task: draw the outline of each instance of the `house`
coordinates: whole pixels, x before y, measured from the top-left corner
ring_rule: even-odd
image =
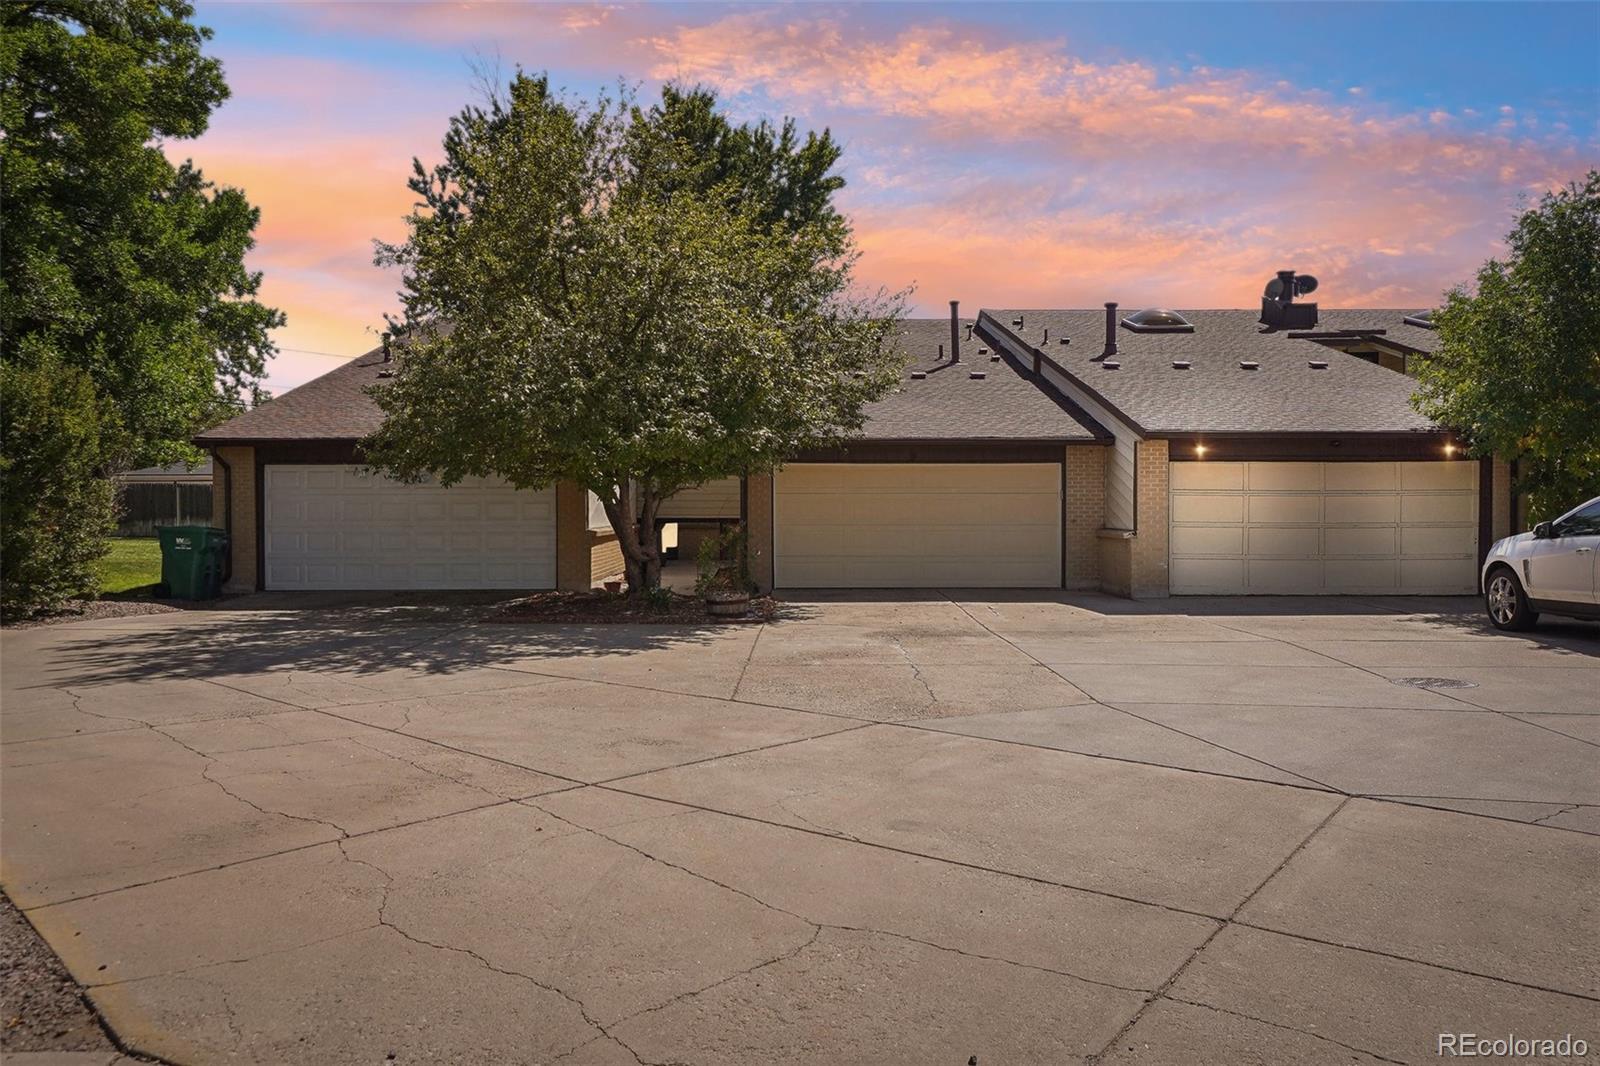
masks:
[[[1294,310],[1267,329],[1253,310],[984,310],[975,317],[906,321],[898,339],[908,364],[897,390],[869,407],[863,433],[838,447],[801,455],[776,473],[710,483],[664,503],[661,517],[692,535],[738,519],[748,526],[753,578],[765,589],[976,587],[1101,589],[1122,595],[1301,593],[1472,593],[1480,560],[1492,541],[1512,531],[1510,470],[1506,462],[1464,459],[1460,440],[1413,410],[1407,363],[1430,353],[1435,337],[1426,319],[1402,310],[1318,310],[1290,300]],[[390,370],[377,350],[199,436],[217,459],[217,521],[235,531],[232,589],[581,588],[621,568],[617,544],[581,487],[562,483],[533,493],[485,480],[455,486],[401,485],[361,469],[358,444],[382,419],[368,392]]]

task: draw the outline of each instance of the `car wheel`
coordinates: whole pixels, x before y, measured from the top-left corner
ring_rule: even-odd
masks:
[[[1505,630],[1527,630],[1533,626],[1538,616],[1529,604],[1514,574],[1509,568],[1499,567],[1491,572],[1485,592],[1485,604],[1490,621],[1497,628]]]

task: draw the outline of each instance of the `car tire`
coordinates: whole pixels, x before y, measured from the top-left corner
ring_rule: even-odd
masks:
[[[1489,572],[1485,588],[1485,606],[1490,622],[1495,628],[1512,631],[1523,631],[1533,628],[1539,614],[1533,610],[1513,570],[1509,567],[1499,566]]]

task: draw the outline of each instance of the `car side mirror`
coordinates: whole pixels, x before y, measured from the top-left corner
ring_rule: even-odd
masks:
[[[1532,531],[1535,539],[1550,539],[1553,535],[1552,523],[1548,521],[1544,521],[1536,524]]]

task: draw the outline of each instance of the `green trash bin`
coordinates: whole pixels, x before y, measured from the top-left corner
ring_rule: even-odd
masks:
[[[220,596],[227,562],[228,534],[224,529],[205,526],[172,526],[157,528],[162,552],[162,584],[165,596],[189,600],[213,599]]]

